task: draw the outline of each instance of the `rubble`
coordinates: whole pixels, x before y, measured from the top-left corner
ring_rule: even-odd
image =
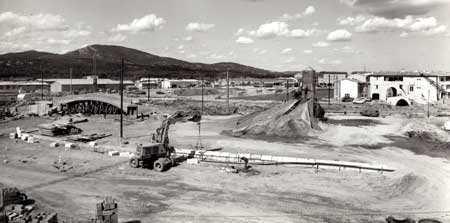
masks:
[[[96,206],[96,218],[91,221],[93,223],[118,223],[118,205],[114,199],[112,197],[108,196],[109,197],[106,197],[102,203],[98,203]]]

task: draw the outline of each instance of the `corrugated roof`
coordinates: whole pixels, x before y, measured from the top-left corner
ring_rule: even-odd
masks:
[[[446,72],[438,72],[420,71],[382,71],[378,72],[374,72],[368,75],[369,76],[407,76],[412,77],[429,76],[433,77],[440,76],[450,76],[450,73]]]
[[[42,84],[41,82],[34,81],[26,82],[22,82],[6,81],[0,81],[0,85],[1,85],[5,86],[3,85],[11,86],[15,85],[18,86],[33,85],[37,85],[41,86]],[[43,84],[46,85],[47,85],[49,84],[44,82]]]
[[[93,79],[44,79],[44,81],[49,82],[57,82],[64,85],[71,85],[69,84],[76,85],[92,85],[93,83]],[[108,79],[97,79],[97,84],[120,84],[120,81],[116,80]],[[124,80],[123,83],[126,84],[134,84],[132,81],[128,80]]]

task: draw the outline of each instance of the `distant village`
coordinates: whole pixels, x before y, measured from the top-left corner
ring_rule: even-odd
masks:
[[[352,98],[365,98],[369,100],[378,100],[394,105],[409,105],[414,102],[422,103],[433,102],[446,99],[450,91],[450,72],[433,72],[403,71],[365,72],[360,71],[350,72],[324,71],[315,73],[316,81],[315,89],[326,89],[331,92],[330,97],[335,99]],[[31,100],[42,95],[51,96],[59,96],[67,94],[78,94],[98,92],[117,93],[120,88],[120,81],[111,79],[99,78],[95,74],[84,78],[46,79],[38,79],[30,81],[0,81],[0,103],[4,104],[22,100]],[[210,80],[190,79],[144,78],[135,81],[127,80],[123,81],[124,90],[129,93],[146,94],[147,89],[198,88],[202,86],[210,88],[236,87],[249,86],[257,88],[294,89],[301,85],[304,74],[312,71],[305,70],[290,77],[274,78],[269,79],[249,78],[248,77]]]

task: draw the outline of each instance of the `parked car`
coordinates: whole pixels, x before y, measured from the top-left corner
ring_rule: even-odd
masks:
[[[351,98],[349,94],[344,94],[346,95],[342,98],[342,102],[352,102],[353,100],[352,96]]]

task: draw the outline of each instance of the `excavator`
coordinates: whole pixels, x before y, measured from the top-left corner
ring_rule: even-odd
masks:
[[[201,119],[201,112],[197,110],[192,110],[190,111],[178,111],[166,118],[162,123],[160,127],[156,129],[156,132],[152,134],[152,138],[151,143],[147,144],[140,144],[138,145],[135,153],[131,156],[130,161],[130,166],[134,168],[142,167],[147,166],[153,167],[153,169],[159,172],[162,172],[170,168],[175,163],[171,156],[174,151],[174,147],[169,145],[169,137],[168,135],[169,127],[177,122],[185,122],[190,121],[199,123]]]

